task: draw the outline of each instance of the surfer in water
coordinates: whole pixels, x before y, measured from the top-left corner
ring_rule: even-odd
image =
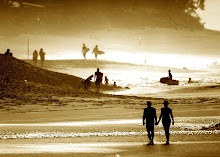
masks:
[[[168,70],[168,76],[169,74],[168,78],[172,80],[172,77],[171,70]]]
[[[90,49],[85,46],[85,43],[84,43],[82,48],[82,52],[84,59],[86,59],[86,55],[87,53]]]

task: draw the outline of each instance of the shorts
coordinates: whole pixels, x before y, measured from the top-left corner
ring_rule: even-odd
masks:
[[[101,83],[101,79],[96,79],[96,80],[95,84],[98,85],[102,84]]]
[[[164,127],[170,127],[171,121],[171,119],[162,119],[162,123]]]
[[[146,123],[146,128],[148,132],[150,131],[154,131],[154,123]]]

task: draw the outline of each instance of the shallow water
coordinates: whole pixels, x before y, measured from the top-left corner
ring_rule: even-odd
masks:
[[[46,138],[66,138],[85,137],[120,136],[137,136],[148,135],[144,127],[141,127],[142,123],[141,119],[132,119],[130,120],[115,120],[99,121],[77,122],[50,123],[44,123],[22,124],[0,124],[0,139],[6,140],[7,139],[25,139]],[[171,129],[170,134],[173,135],[199,135],[216,134],[220,134],[220,130],[200,130],[205,127],[207,128],[216,125],[220,120],[220,116],[214,116],[212,117],[179,117],[175,118],[175,125],[171,125]],[[155,135],[164,135],[163,127],[161,124],[155,127]]]
[[[117,92],[116,94],[135,95],[143,96],[149,94],[156,94],[174,89],[178,89],[182,87],[195,87],[207,85],[214,85],[220,83],[220,71],[200,71],[181,69],[174,69],[170,72],[172,72],[173,78],[180,81],[179,86],[169,86],[165,84],[161,84],[159,81],[161,77],[168,77],[168,68],[162,67],[156,67],[144,65],[140,65],[117,63],[104,61],[100,61],[96,63],[94,60],[85,61],[81,60],[65,60],[63,61],[48,61],[44,68],[51,70],[81,77],[85,79],[91,75],[95,73],[97,67],[99,67],[100,71],[104,73],[104,77],[107,76],[111,85],[114,81],[119,86],[126,87],[130,87],[131,90],[121,92]],[[192,79],[193,83],[188,84],[189,77],[193,78]]]

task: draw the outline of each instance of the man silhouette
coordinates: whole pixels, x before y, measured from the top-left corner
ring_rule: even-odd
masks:
[[[148,101],[147,104],[148,107],[144,109],[143,120],[143,124],[144,126],[146,122],[146,128],[148,133],[148,137],[150,141],[148,144],[149,145],[154,145],[153,139],[154,137],[154,125],[156,121],[157,123],[157,119],[156,112],[155,108],[151,107],[152,104],[151,101]],[[155,122],[154,120],[155,118]]]
[[[100,72],[98,67],[97,70],[95,73],[95,78],[94,76],[95,81],[96,89],[97,87],[97,92],[99,92],[100,86],[100,85],[102,82],[103,73]]]
[[[166,144],[169,144],[169,130],[171,121],[170,117],[171,115],[172,121],[173,126],[174,124],[174,120],[172,112],[172,108],[171,110],[168,106],[168,103],[169,105],[168,101],[164,101],[164,108],[161,108],[161,114],[159,119],[157,123],[155,124],[158,125],[162,117],[162,123],[164,127],[166,137],[167,141]]]

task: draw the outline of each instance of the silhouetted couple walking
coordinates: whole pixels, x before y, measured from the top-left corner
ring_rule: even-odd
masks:
[[[168,101],[164,101],[164,108],[161,108],[161,114],[159,119],[157,122],[157,117],[155,108],[151,107],[152,104],[151,101],[148,101],[147,104],[148,107],[144,109],[143,120],[143,125],[147,124],[146,125],[147,130],[148,134],[148,137],[150,141],[148,144],[149,145],[154,145],[153,139],[154,137],[154,124],[157,126],[162,118],[162,123],[164,127],[166,137],[167,141],[166,144],[169,144],[169,130],[171,121],[170,117],[170,115],[172,119],[172,123],[174,126],[174,121],[172,111],[173,110],[169,108],[168,105],[169,104]]]

